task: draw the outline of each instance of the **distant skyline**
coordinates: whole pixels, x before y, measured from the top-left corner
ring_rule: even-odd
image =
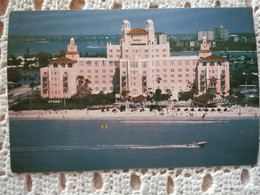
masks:
[[[92,10],[70,11],[42,11],[12,12],[10,16],[9,27],[9,35],[117,35],[121,33],[121,25],[123,20],[126,19],[130,21],[132,29],[137,28],[145,28],[146,20],[149,19],[154,20],[155,32],[162,32],[168,34],[195,34],[199,30],[213,30],[221,25],[225,27],[229,28],[230,33],[254,33],[254,27],[252,13],[252,8],[190,8],[186,9],[182,8],[180,9],[148,9],[142,10],[138,9],[132,10]]]

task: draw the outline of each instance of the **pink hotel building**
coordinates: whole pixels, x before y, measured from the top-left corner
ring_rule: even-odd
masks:
[[[77,86],[79,83],[79,77],[84,81],[90,81],[88,85],[93,90],[92,93],[96,94],[100,92],[109,93],[113,91],[114,87],[113,82],[116,72],[119,72],[120,88],[120,92],[125,89],[130,91],[130,95],[133,97],[140,95],[146,96],[147,91],[153,91],[160,88],[164,94],[168,88],[172,93],[172,99],[178,99],[178,92],[190,90],[194,82],[198,88],[198,95],[209,93],[216,94],[218,98],[221,95],[227,95],[229,90],[229,64],[226,59],[220,56],[212,55],[209,45],[205,37],[201,43],[201,47],[198,56],[170,56],[170,47],[165,34],[160,34],[156,37],[154,28],[154,24],[152,20],[147,20],[145,29],[138,28],[131,29],[129,20],[123,20],[122,24],[120,45],[115,45],[107,44],[107,58],[102,58],[80,57],[75,41],[72,37],[67,47],[66,56],[54,59],[50,62],[48,67],[41,68],[41,96],[52,98],[69,98],[77,93]]]

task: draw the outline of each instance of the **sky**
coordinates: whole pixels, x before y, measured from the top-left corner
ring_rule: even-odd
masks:
[[[160,9],[126,10],[100,10],[48,11],[20,11],[11,13],[9,23],[9,35],[115,35],[121,33],[121,25],[123,20],[126,19],[130,21],[132,29],[137,28],[141,28],[145,29],[146,20],[150,19],[154,21],[155,31],[170,34],[195,34],[199,30],[213,30],[221,25],[228,28],[231,33],[254,32],[252,13],[252,8],[199,8],[201,9],[189,8],[186,9],[182,8],[180,9]]]

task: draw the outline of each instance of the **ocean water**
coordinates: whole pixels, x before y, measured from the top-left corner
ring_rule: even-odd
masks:
[[[191,120],[83,120],[36,120],[10,119],[11,169],[15,172],[30,172],[69,171],[111,169],[138,168],[177,167],[236,165],[255,164],[257,160],[259,133],[259,122],[258,118],[251,118],[249,119],[207,119],[204,121],[195,119]],[[195,141],[206,141],[208,142],[203,148],[187,147],[185,146]],[[106,124],[108,128],[100,128]]]

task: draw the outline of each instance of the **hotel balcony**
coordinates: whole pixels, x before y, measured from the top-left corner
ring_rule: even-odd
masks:
[[[63,82],[68,82],[68,77],[63,77]]]
[[[48,84],[47,83],[43,83],[43,89],[44,89],[48,88]]]
[[[43,83],[48,82],[48,77],[47,76],[43,76],[42,79],[42,81]]]

